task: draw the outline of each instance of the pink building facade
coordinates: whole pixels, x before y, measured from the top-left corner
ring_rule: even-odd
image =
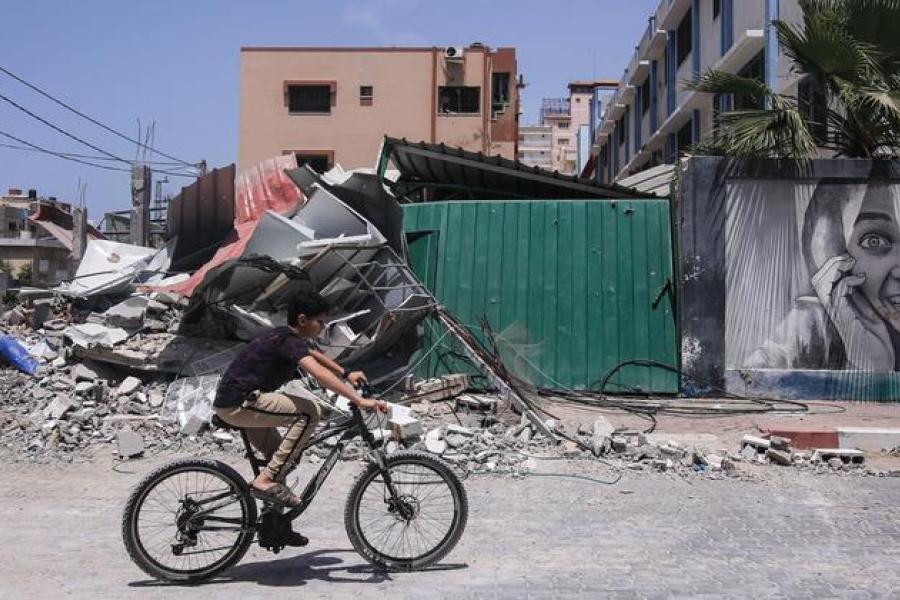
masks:
[[[516,54],[513,48],[492,49],[476,43],[468,47],[434,48],[241,48],[241,66],[238,171],[242,170],[266,158],[294,152],[299,161],[321,171],[338,164],[347,169],[373,166],[384,135],[461,147],[468,150],[515,159],[518,133],[518,100]]]

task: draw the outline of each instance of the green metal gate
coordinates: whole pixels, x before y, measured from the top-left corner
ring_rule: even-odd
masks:
[[[586,200],[520,201],[505,200],[425,203],[405,206],[405,228],[409,239],[411,266],[442,303],[465,323],[474,324],[485,315],[496,333],[516,324],[533,352],[522,353],[522,362],[534,384],[587,390],[618,364],[631,359],[648,359],[677,367],[676,327],[673,308],[666,286],[672,279],[672,250],[669,206],[667,200]],[[662,369],[632,366],[620,370],[610,389],[636,388],[661,393],[678,393],[677,375]],[[440,372],[440,365],[430,364],[430,373]]]

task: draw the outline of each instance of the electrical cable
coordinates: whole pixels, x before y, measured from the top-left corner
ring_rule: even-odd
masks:
[[[9,144],[0,143],[0,147],[18,150],[37,152],[48,152],[63,157],[69,157],[105,161],[111,161],[118,160],[109,157],[74,153],[49,150],[38,150],[34,148]],[[169,161],[140,161],[144,164],[168,166],[173,166],[180,165],[180,163]]]
[[[31,147],[33,150],[53,155],[59,158],[102,169],[111,171],[126,172],[130,173],[131,169],[93,163],[85,160],[47,149],[17,137],[4,131],[0,131],[0,135]],[[196,178],[196,175],[192,175],[165,170],[151,168],[151,171],[168,175],[190,178]],[[122,159],[114,158],[117,161]],[[104,159],[108,161],[114,159]]]
[[[0,65],[0,71],[36,92],[79,116],[119,137],[162,156],[182,164],[193,168],[197,168],[197,164],[192,164],[158,150],[131,138],[124,134],[104,124],[76,109],[6,69]]]

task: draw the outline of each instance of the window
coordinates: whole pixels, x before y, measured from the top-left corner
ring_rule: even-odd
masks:
[[[497,72],[492,74],[492,112],[498,112],[504,110],[510,101],[509,89],[510,87],[510,73],[506,72]]]
[[[616,128],[618,131],[618,140],[619,144],[623,144],[625,140],[626,129],[625,124],[625,120],[624,115],[617,121]]]
[[[558,144],[562,146],[566,146],[569,145],[570,140],[568,139],[570,138],[559,138],[558,140]]]
[[[679,129],[677,136],[677,147],[679,156],[686,154],[690,149],[693,143],[692,130],[693,121],[689,120]]]
[[[38,259],[38,272],[41,274],[45,274],[49,272],[50,267],[49,260],[45,259]]]
[[[475,114],[480,113],[480,100],[481,88],[477,86],[439,86],[438,100],[439,112],[445,114],[452,113]]]
[[[294,153],[297,160],[298,166],[307,165],[315,171],[320,174],[324,173],[331,169],[333,160],[333,151],[301,151]]]
[[[12,232],[16,232],[18,228],[17,226],[17,222],[13,221],[12,221],[8,223],[8,230]]]
[[[650,98],[651,93],[650,84],[650,80],[649,75],[644,81],[641,87],[641,111],[642,115],[648,113],[650,106]]]
[[[764,52],[760,52],[752,59],[738,72],[738,76],[750,79],[755,79],[759,81],[764,81]],[[755,98],[745,95],[734,95],[733,108],[737,110],[760,109],[764,108],[764,98]]]
[[[286,91],[288,109],[290,113],[330,114],[334,98],[334,86],[330,84],[287,84]]]
[[[677,65],[680,66],[691,52],[692,48],[692,9],[689,8],[682,20],[677,29]]]
[[[568,129],[570,125],[570,121],[559,121],[557,125],[559,129]]]
[[[798,107],[803,119],[816,142],[821,145],[827,141],[827,98],[824,85],[812,76],[807,76],[798,83]]]
[[[721,9],[721,0],[713,0],[713,20],[717,19],[719,17]]]
[[[359,98],[360,102],[360,106],[372,106],[373,102],[374,90],[373,86],[360,86]]]

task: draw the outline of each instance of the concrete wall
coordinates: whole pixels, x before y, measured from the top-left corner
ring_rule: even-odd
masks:
[[[718,387],[736,393],[791,398],[900,400],[900,163],[853,160],[816,160],[803,170],[766,161],[739,164],[712,157],[696,157],[688,161],[675,209],[682,225],[680,233],[682,353],[685,393],[716,396]]]

